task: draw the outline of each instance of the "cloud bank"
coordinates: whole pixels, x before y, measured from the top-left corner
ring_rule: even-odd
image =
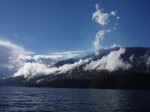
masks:
[[[19,62],[18,57],[21,55],[30,55],[34,53],[32,52],[27,50],[22,47],[11,42],[7,40],[0,39],[0,75],[1,75],[0,77],[7,76],[5,77],[12,75],[12,72],[16,72],[14,71],[19,67],[21,63]]]
[[[45,73],[44,71],[47,71],[48,68],[52,66],[56,63],[60,61],[68,59],[73,58],[79,55],[79,53],[85,52],[83,51],[73,51],[58,53],[53,53],[49,55],[35,55],[34,52],[27,50],[24,48],[7,40],[4,40],[0,39],[0,74],[0,78],[4,77],[8,77],[14,75],[12,74],[16,74],[20,73],[19,75],[29,74],[33,73],[34,75],[40,71],[41,71],[40,73],[44,72]],[[25,68],[23,69],[28,71],[24,71],[20,70],[20,69]]]
[[[124,61],[121,59],[121,55],[125,53],[125,48],[121,48],[117,51],[115,51],[109,52],[111,53],[106,56],[104,56],[100,59],[95,61],[90,62],[92,63],[87,64],[85,68],[84,69],[85,71],[90,70],[108,70],[110,72],[115,71],[120,69],[125,70],[127,70],[132,67],[129,63]]]
[[[28,55],[33,54],[33,52],[25,50],[24,48],[15,44],[14,44],[11,42],[7,40],[0,40],[0,53],[1,51],[0,60],[0,66],[4,66],[9,68],[10,66],[9,65],[13,63],[14,63],[14,62],[18,56],[23,55]]]
[[[59,73],[64,73],[69,70],[74,69],[74,67],[81,63],[81,61],[79,61],[79,63],[70,64],[68,65],[64,65],[60,67],[56,68],[58,67],[53,67],[54,65],[55,64],[60,61],[69,59],[74,58],[80,54],[78,53],[84,52],[82,51],[68,51],[70,52],[54,53],[50,55],[37,55],[23,56],[19,56],[19,60],[23,63],[18,70],[14,75],[15,76],[19,76],[23,75],[25,77],[32,77],[42,75],[55,74],[55,75]],[[65,68],[66,67],[68,68]]]
[[[24,77],[31,78],[35,76],[43,75],[47,75],[52,74],[54,75],[67,73],[67,72],[72,70],[78,67],[79,67],[84,64],[88,63],[90,59],[80,59],[80,60],[72,64],[65,64],[59,67],[49,67],[46,65],[38,63],[27,63],[17,71],[14,75],[14,76],[18,76],[23,75]]]
[[[51,66],[55,64],[60,61],[76,57],[77,56],[78,56],[81,51],[69,51],[71,52],[56,53],[55,53],[48,55],[30,55],[26,56],[22,55],[19,56],[18,59],[19,60],[24,63],[28,62],[33,63],[37,63],[44,64],[50,67]]]

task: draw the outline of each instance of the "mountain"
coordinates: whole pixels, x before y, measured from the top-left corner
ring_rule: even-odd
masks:
[[[101,48],[99,55],[95,55],[95,53],[93,52],[89,52],[84,56],[61,61],[58,62],[51,67],[53,67],[59,69],[50,74],[44,75],[39,75],[32,77],[23,77],[25,76],[12,77],[0,80],[0,85],[3,86],[5,85],[10,86],[27,86],[32,87],[30,86],[43,87],[57,87],[84,88],[104,88],[125,89],[150,89],[150,66],[149,68],[150,62],[150,48],[133,47],[129,47],[125,48],[115,47],[116,48],[102,49]]]

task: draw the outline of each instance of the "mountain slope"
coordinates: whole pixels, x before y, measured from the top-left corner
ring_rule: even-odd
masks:
[[[42,86],[55,87],[62,87],[83,88],[108,88],[139,89],[150,89],[150,71],[149,64],[150,48],[130,47],[123,49],[116,47],[117,48],[105,49],[101,50],[99,55],[95,55],[94,52],[87,53],[87,55],[81,58],[77,58],[73,59],[65,60],[59,62],[52,66],[56,69],[56,72],[52,72],[51,74],[43,75],[39,75],[32,77],[24,77],[22,76],[9,78],[0,80],[0,85],[10,85],[33,86],[37,86],[44,87]]]

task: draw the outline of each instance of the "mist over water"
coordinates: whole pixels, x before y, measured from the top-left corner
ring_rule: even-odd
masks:
[[[39,112],[43,111],[58,112],[117,112],[146,112],[150,111],[150,105],[149,107],[150,101],[150,91],[144,90],[146,91],[132,90],[117,90],[105,89],[107,90],[99,89],[75,89],[45,88],[36,88],[16,87],[0,87],[1,92],[0,93],[0,111],[2,112],[17,111],[34,111]]]

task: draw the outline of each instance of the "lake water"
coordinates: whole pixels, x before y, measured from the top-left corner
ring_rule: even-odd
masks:
[[[0,87],[0,112],[19,111],[35,111],[39,112],[43,111],[54,112],[131,112],[150,112],[150,91],[130,90],[125,90],[95,89],[74,89],[54,88],[37,88],[17,87]]]

